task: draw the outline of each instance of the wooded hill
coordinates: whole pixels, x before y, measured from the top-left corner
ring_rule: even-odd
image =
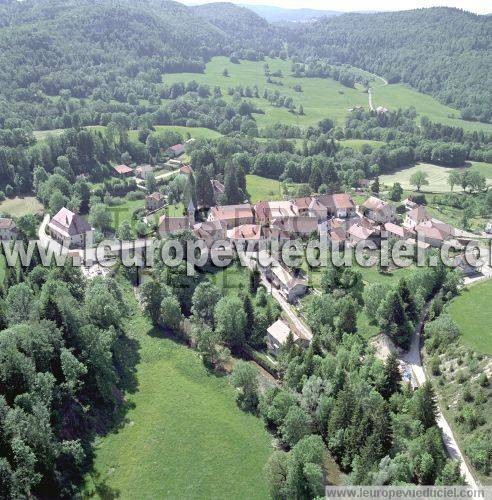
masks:
[[[492,87],[492,17],[480,16],[456,9],[446,8],[432,8],[408,11],[371,14],[350,14],[324,19],[291,33],[290,42],[295,48],[296,53],[303,58],[310,56],[326,58],[333,63],[347,63],[387,78],[390,83],[402,81],[425,93],[431,94],[443,103],[461,110],[463,118],[490,122],[492,115],[492,101],[490,91]]]
[[[403,81],[462,111],[463,118],[490,121],[492,116],[491,17],[479,16],[454,9],[440,8],[377,14],[346,14],[291,29],[272,25],[250,10],[227,3],[216,3],[192,8],[167,0],[98,0],[27,0],[22,2],[4,0],[0,5],[0,128],[20,127],[27,122],[33,126],[36,118],[47,114],[45,109],[54,104],[48,97],[58,96],[61,91],[70,91],[72,97],[129,102],[129,94],[147,101],[158,95],[155,86],[160,83],[163,73],[203,71],[204,63],[215,55],[231,55],[239,59],[260,60],[266,55],[296,58],[302,62],[323,58],[332,63],[347,63],[383,76],[392,82]]]

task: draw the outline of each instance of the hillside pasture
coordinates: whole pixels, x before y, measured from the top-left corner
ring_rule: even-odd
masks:
[[[380,182],[388,187],[392,186],[395,182],[399,182],[402,186],[404,190],[415,190],[415,187],[410,184],[410,177],[418,171],[424,171],[428,176],[429,185],[420,187],[422,192],[428,192],[441,193],[451,191],[448,182],[449,173],[456,170],[464,170],[463,168],[459,169],[455,168],[447,167],[426,163],[418,163],[416,165],[396,171],[391,174],[381,175]],[[472,164],[469,168],[479,170],[487,179],[487,184],[492,186],[492,164],[473,162],[469,162]],[[460,191],[461,187],[457,186],[453,190]]]
[[[136,390],[126,395],[129,410],[122,426],[96,442],[94,468],[87,476],[84,495],[102,498],[141,499],[164,498],[244,498],[267,499],[268,495],[263,468],[272,450],[270,437],[260,419],[239,409],[235,401],[235,391],[226,378],[208,372],[197,354],[154,329],[142,314],[131,292],[126,292],[126,299],[135,313],[128,326],[130,339],[139,345],[139,359],[136,371]]]
[[[256,113],[255,118],[260,128],[279,122],[292,125],[298,125],[303,127],[314,125],[323,118],[330,118],[335,120],[338,125],[342,125],[348,113],[348,108],[367,105],[367,95],[360,90],[347,88],[332,79],[314,78],[297,78],[290,76],[291,62],[278,59],[267,58],[263,61],[242,61],[238,64],[232,64],[227,57],[215,57],[207,63],[205,72],[201,74],[191,73],[166,74],[163,79],[164,84],[169,84],[194,80],[201,84],[209,85],[212,90],[215,85],[220,86],[225,100],[232,102],[232,97],[227,94],[228,88],[233,88],[239,85],[252,88],[257,84],[261,98],[265,89],[273,92],[278,90],[281,95],[292,97],[296,106],[303,105],[305,116],[297,116],[286,109],[272,106],[263,98],[251,99],[254,104],[265,111],[264,115]],[[268,64],[271,72],[282,71],[282,77],[272,77],[272,80],[282,84],[267,83],[264,73],[264,63]],[[301,85],[303,92],[297,92],[292,88],[296,85]],[[227,69],[229,76],[223,76],[223,69]]]
[[[492,133],[492,124],[461,120],[460,115],[460,111],[442,104],[429,95],[421,93],[404,84],[389,84],[391,85],[377,86],[372,88],[373,107],[383,106],[393,111],[399,108],[405,109],[413,106],[419,115],[426,116],[432,121],[455,127],[460,127],[467,131],[481,131]]]
[[[218,85],[221,89],[225,100],[231,102],[233,97],[227,94],[227,90],[236,86],[251,87],[258,86],[260,98],[252,98],[251,101],[266,113],[256,114],[255,118],[260,128],[279,122],[304,127],[315,125],[323,118],[332,118],[338,126],[343,126],[350,109],[359,106],[368,107],[368,96],[365,90],[359,86],[353,90],[330,78],[297,78],[291,75],[291,61],[267,58],[263,61],[242,61],[238,64],[233,64],[227,57],[217,56],[207,63],[205,73],[180,73],[163,75],[163,83],[169,84],[194,80],[201,84],[209,85],[211,89]],[[463,128],[468,131],[481,131],[492,132],[492,124],[466,121],[459,118],[461,112],[440,103],[431,96],[419,92],[403,84],[381,85],[382,78],[371,76],[377,80],[372,86],[373,106],[383,106],[391,110],[413,106],[421,116],[426,116],[432,121]],[[284,108],[275,107],[262,97],[265,89],[273,92],[277,90],[282,95],[291,97],[296,107],[302,105],[305,113],[302,117]],[[269,66],[271,72],[282,71],[282,77],[272,77],[273,83],[267,83],[264,73],[264,64]],[[296,85],[301,85],[303,92],[297,92],[292,88]],[[228,70],[228,76],[223,75],[224,69]]]
[[[492,309],[489,307],[492,302],[492,281],[489,280],[463,289],[460,295],[453,300],[449,307],[449,312],[461,329],[463,343],[478,352],[483,354],[492,355]]]

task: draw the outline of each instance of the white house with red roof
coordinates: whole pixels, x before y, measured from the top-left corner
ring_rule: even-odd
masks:
[[[62,244],[68,244],[69,247],[73,246],[78,247],[83,246],[86,240],[86,236],[88,232],[92,231],[92,228],[85,219],[71,211],[65,207],[62,207],[59,211],[50,221],[47,226],[48,232],[52,238]]]

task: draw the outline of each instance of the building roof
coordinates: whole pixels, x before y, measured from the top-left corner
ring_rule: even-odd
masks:
[[[296,206],[298,210],[305,210],[309,209],[310,206],[312,201],[312,197],[308,196],[310,197],[305,197],[295,198],[293,201],[294,205]]]
[[[182,144],[177,144],[170,147],[169,146],[169,150],[173,151],[174,152],[178,152],[183,150],[185,146]]]
[[[394,234],[402,238],[406,238],[408,236],[413,233],[413,231],[393,223],[389,222],[384,224],[384,229],[389,233]]]
[[[252,224],[244,224],[227,231],[227,238],[235,240],[250,240],[259,241],[262,236],[262,229],[260,225]]]
[[[206,221],[198,223],[193,226],[193,230],[198,239],[205,239],[209,238],[218,232],[222,232],[222,226],[219,221],[213,220],[215,221]]]
[[[0,229],[8,230],[12,230],[16,228],[16,225],[12,218],[0,218]]]
[[[291,274],[289,270],[282,265],[278,264],[278,265],[271,265],[271,271],[288,290],[290,290],[298,285],[302,285],[307,286],[307,280],[303,278],[296,278]]]
[[[372,196],[370,196],[361,206],[369,210],[377,211],[378,210],[387,205],[389,205],[384,201],[376,197]]]
[[[338,227],[339,228],[334,228],[329,232],[329,236],[332,241],[336,241],[341,242],[346,240],[346,232],[344,228]]]
[[[336,210],[351,209],[355,208],[355,204],[352,199],[350,195],[346,193],[340,193],[336,194],[329,194],[323,195],[318,197],[318,201],[327,208],[331,210]]]
[[[158,231],[161,233],[171,233],[184,230],[189,229],[190,225],[190,221],[187,216],[177,217],[171,217],[164,215],[159,218],[159,226]]]
[[[408,217],[416,222],[418,222],[428,220],[431,218],[426,209],[422,205],[418,205],[418,206],[414,208],[407,213]]]
[[[241,218],[254,218],[252,207],[248,202],[248,204],[226,205],[212,207],[210,213],[215,219],[223,221],[228,220],[233,220]]]
[[[145,164],[147,165],[142,165],[136,168],[135,171],[136,172],[140,173],[147,172],[151,172],[153,171],[153,167],[149,164]]]
[[[215,193],[218,194],[223,194],[225,190],[225,186],[219,181],[215,179],[212,179],[211,182],[213,188]]]
[[[113,167],[115,171],[119,174],[125,174],[133,172],[133,170],[132,168],[127,166],[128,165],[118,165]]]
[[[292,217],[285,217],[277,218],[272,221],[272,226],[278,227],[280,229],[292,233],[309,234],[317,231],[318,227],[318,221],[317,217],[301,216],[296,216]]]
[[[63,206],[58,213],[54,215],[48,225],[53,230],[65,237],[69,237],[82,234],[92,230],[91,226],[79,215],[72,212]]]
[[[182,165],[179,170],[181,174],[189,175],[193,172],[192,168],[188,165]]]
[[[289,201],[269,201],[268,204],[270,212],[270,217],[273,219],[281,217],[289,217],[298,216],[299,212],[297,206],[293,202]]]
[[[268,201],[260,201],[254,205],[254,209],[256,214],[257,219],[270,219],[271,215],[270,207]]]
[[[358,222],[349,228],[348,232],[349,234],[357,239],[362,241],[367,239],[376,232],[375,231],[375,230],[370,228],[361,226]]]
[[[418,235],[422,235],[425,237],[432,238],[441,241],[448,239],[454,235],[454,230],[453,226],[444,223],[433,219],[422,222],[414,228]]]
[[[291,330],[289,326],[282,320],[278,319],[269,327],[267,329],[268,334],[274,338],[278,343],[282,345],[286,343],[289,333],[293,332],[292,333],[294,340],[299,338],[297,334]]]
[[[158,192],[155,192],[146,196],[146,199],[151,199],[156,201],[160,201],[164,199],[165,199],[165,197],[162,193]]]

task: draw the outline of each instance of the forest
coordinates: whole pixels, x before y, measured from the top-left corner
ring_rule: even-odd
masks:
[[[488,16],[479,16],[456,9],[434,8],[399,12],[378,13],[373,15],[361,14],[350,14],[325,19],[292,32],[290,42],[302,60],[309,56],[328,60],[334,63],[347,63],[384,77],[391,83],[402,81],[409,84],[421,92],[431,94],[444,103],[461,110],[462,118],[490,122],[492,115],[492,106],[489,93],[492,83],[492,58],[491,53],[492,19]]]

